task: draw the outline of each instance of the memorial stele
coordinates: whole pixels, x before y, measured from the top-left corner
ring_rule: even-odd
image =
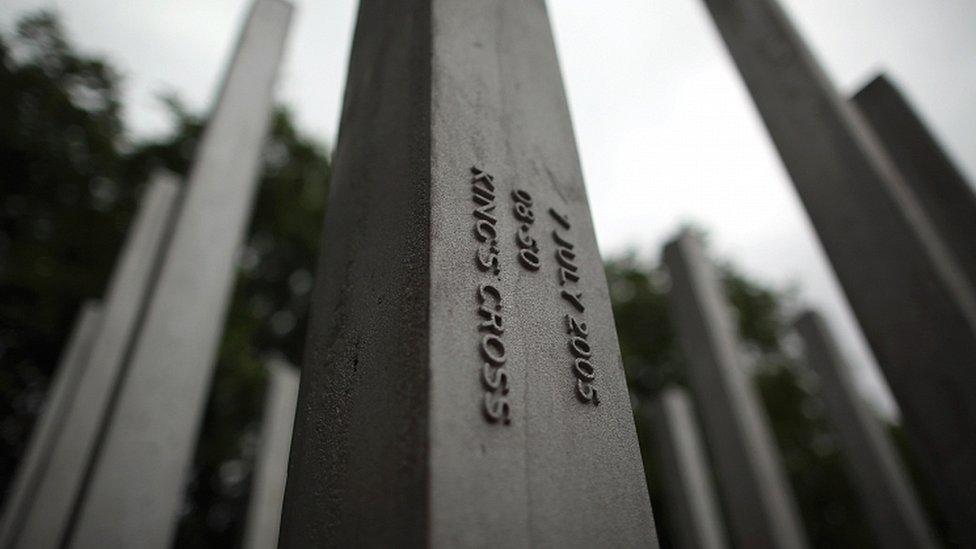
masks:
[[[602,263],[596,242],[545,3],[490,0],[362,1],[351,56],[300,389],[280,536],[282,546],[340,545],[473,546],[656,546],[656,536]]]

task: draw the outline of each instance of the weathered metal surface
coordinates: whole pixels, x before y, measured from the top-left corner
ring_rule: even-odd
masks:
[[[655,545],[656,539],[602,265],[596,244],[544,2],[464,1],[366,1],[361,4],[350,66],[299,402],[282,527],[283,545],[578,546]]]

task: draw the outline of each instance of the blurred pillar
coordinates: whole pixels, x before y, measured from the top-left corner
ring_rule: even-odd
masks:
[[[673,387],[662,392],[654,408],[655,426],[653,444],[659,458],[661,478],[666,505],[664,516],[674,537],[672,541],[677,549],[722,549],[728,547],[725,528],[713,488],[705,450],[699,434],[692,403],[684,389]]]
[[[976,287],[976,193],[944,151],[907,100],[886,76],[880,74],[853,97],[852,102],[868,122],[889,154],[908,187],[968,277],[971,286]]]
[[[280,537],[285,547],[335,546],[647,546],[656,544],[653,521],[603,268],[597,248],[548,15],[543,1],[471,0],[364,0],[360,6],[351,55],[301,382]]]
[[[262,162],[262,151],[271,120],[273,89],[293,8],[282,0],[257,0],[252,6],[190,172],[186,192],[141,331],[133,347],[130,362],[85,493],[70,542],[75,546],[165,547],[171,542],[181,507],[184,485],[215,364],[216,354],[235,277],[235,257],[242,244]]]
[[[686,231],[665,247],[664,260],[671,277],[670,306],[675,327],[687,361],[688,380],[698,406],[728,515],[731,533],[738,547],[761,548],[796,548],[807,546],[798,512],[763,411],[751,385],[739,353],[736,328],[732,322],[717,274],[705,256],[698,238]]]
[[[47,468],[53,447],[59,438],[67,419],[66,415],[75,396],[79,382],[89,364],[91,352],[101,321],[101,307],[97,302],[89,301],[84,304],[77,316],[66,346],[48,389],[43,407],[35,423],[29,443],[23,455],[6,497],[0,527],[0,547],[10,547],[14,545],[27,513],[31,512],[31,503],[36,497],[37,488]]]
[[[963,545],[976,545],[976,406],[976,296],[958,260],[943,241],[887,152],[853,107],[838,95],[778,5],[770,0],[705,0],[792,179],[822,244],[903,413],[905,426],[913,447],[957,538]]]
[[[23,523],[11,546],[34,549],[60,547],[69,529],[104,427],[110,419],[110,411],[119,381],[124,374],[126,356],[138,331],[144,310],[160,266],[161,252],[168,238],[180,191],[179,185],[171,175],[155,174],[149,184],[113,271],[104,302],[99,329],[92,344],[87,366],[76,382],[74,394],[62,417],[63,422],[44,469],[38,471],[37,488],[22,511]]]
[[[847,468],[852,481],[859,491],[867,515],[882,548],[933,548],[937,546],[913,491],[902,469],[895,451],[882,431],[877,419],[861,399],[849,366],[843,358],[823,319],[816,312],[808,311],[800,316],[794,327],[804,340],[807,362],[817,373],[821,381],[821,391],[828,415],[838,433]]]
[[[288,363],[276,360],[269,363],[269,381],[266,392],[264,416],[259,449],[256,457],[243,544],[244,549],[274,549],[277,545],[288,460],[295,414],[299,381],[298,371]]]

